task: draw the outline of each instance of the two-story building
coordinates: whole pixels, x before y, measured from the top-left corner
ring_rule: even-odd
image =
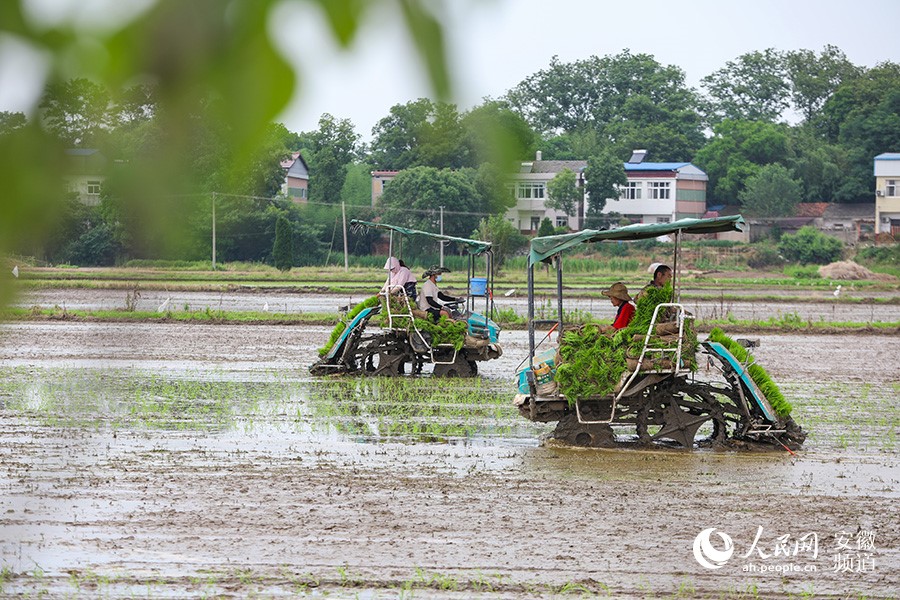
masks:
[[[684,162],[644,162],[647,150],[635,150],[628,162],[623,164],[628,182],[622,187],[618,198],[608,199],[602,213],[617,213],[633,223],[667,223],[683,218],[702,218],[706,211],[706,194],[708,178],[705,172],[690,163]]]
[[[874,173],[876,180],[875,233],[888,233],[896,237],[900,235],[900,153],[884,153],[874,157]]]
[[[393,170],[378,170],[370,172],[372,181],[371,205],[374,208],[379,199],[384,192],[385,186],[396,177],[399,171]]]
[[[562,211],[547,207],[548,193],[548,183],[567,168],[575,173],[578,189],[583,189],[584,173],[587,162],[570,160],[548,161],[542,160],[542,153],[538,150],[534,161],[522,162],[519,171],[510,178],[508,188],[516,200],[516,204],[507,211],[505,218],[523,233],[536,233],[544,218],[548,218],[555,227],[566,227],[571,230],[579,230],[583,211],[583,201],[576,202],[576,214],[569,215]]]
[[[76,195],[78,200],[82,203],[89,206],[95,206],[99,204],[102,185],[106,177],[108,160],[98,149],[88,149],[76,148],[66,150],[68,161],[66,176],[67,187],[69,192]]]
[[[282,193],[295,202],[302,203],[308,201],[309,175],[309,169],[299,150],[292,153],[291,158],[281,162],[281,166],[285,171],[285,177],[282,187]]]
[[[627,181],[621,188],[619,198],[607,199],[603,214],[617,213],[633,223],[664,223],[683,218],[702,218],[706,211],[706,195],[708,176],[701,170],[688,162],[670,162],[660,163],[644,162],[647,150],[635,150],[628,162],[623,163]],[[565,226],[573,230],[581,229],[589,198],[586,193],[574,216],[547,207],[547,184],[559,173],[568,168],[576,173],[579,188],[583,189],[585,178],[584,171],[588,161],[543,161],[538,151],[535,161],[522,163],[519,173],[513,176],[510,188],[515,195],[516,205],[507,211],[506,218],[523,232],[535,232],[544,218],[550,218],[556,227]]]

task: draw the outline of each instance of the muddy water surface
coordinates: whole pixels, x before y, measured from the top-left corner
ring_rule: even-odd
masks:
[[[592,594],[625,597],[892,597],[900,587],[900,448],[896,438],[900,425],[900,340],[895,336],[761,336],[756,355],[794,405],[794,418],[810,432],[802,452],[735,453],[706,451],[580,450],[540,446],[538,438],[550,428],[522,420],[511,407],[511,376],[528,343],[523,332],[503,332],[504,357],[483,365],[476,381],[312,379],[305,370],[329,332],[323,327],[150,324],[21,323],[0,326],[0,564],[3,595],[130,596],[279,596],[331,594],[336,597],[526,597]],[[693,546],[700,531],[713,527],[733,539],[734,554],[719,568],[705,568],[694,558]]]
[[[856,290],[844,285],[840,297],[855,299],[856,303],[838,302],[831,290],[804,290],[795,292],[780,290],[721,290],[722,300],[714,301],[693,299],[689,295],[700,290],[686,290],[685,305],[698,319],[731,317],[742,320],[766,320],[770,318],[794,317],[802,321],[851,322],[900,322],[900,306],[872,300],[896,297],[896,292],[875,292],[863,289]],[[135,309],[141,311],[202,311],[207,309],[217,311],[268,311],[294,314],[306,312],[337,313],[341,306],[352,306],[366,298],[361,294],[342,295],[276,292],[206,292],[143,290],[135,301]],[[70,310],[123,310],[131,291],[100,289],[48,289],[32,291],[19,298],[18,306],[25,308],[36,306],[51,308],[56,306]],[[565,301],[564,309],[586,311],[600,318],[613,320],[615,310],[605,298],[572,298]],[[522,290],[515,290],[513,296],[497,295],[495,305],[497,309],[510,309],[522,316],[527,315],[527,302]],[[752,297],[755,293],[777,296],[782,293],[803,299],[802,303],[791,299],[781,301],[725,300],[726,294]],[[555,295],[537,298],[537,309],[555,310]],[[475,310],[483,311],[483,303],[479,302]],[[703,294],[709,295],[715,293],[706,289]]]

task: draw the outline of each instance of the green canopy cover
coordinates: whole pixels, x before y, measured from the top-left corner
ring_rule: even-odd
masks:
[[[554,255],[580,244],[607,240],[620,241],[632,241],[657,237],[678,232],[694,234],[704,234],[731,231],[742,231],[745,223],[742,215],[703,219],[688,218],[669,223],[643,224],[634,224],[607,230],[592,230],[588,229],[566,234],[532,238],[529,255],[529,266],[548,259]]]
[[[415,236],[422,236],[437,240],[451,241],[463,245],[471,255],[479,255],[491,249],[492,244],[489,242],[432,233],[403,227],[381,223],[377,223],[356,219],[352,219],[351,226],[362,226],[396,231],[404,235]]]

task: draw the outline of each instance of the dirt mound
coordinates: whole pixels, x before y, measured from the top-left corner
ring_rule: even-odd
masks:
[[[868,269],[852,261],[840,261],[827,265],[821,266],[818,271],[820,277],[828,279],[841,280],[865,280],[896,281],[897,277],[886,274],[874,273]]]

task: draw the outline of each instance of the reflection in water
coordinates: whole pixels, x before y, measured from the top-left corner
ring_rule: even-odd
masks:
[[[507,382],[476,379],[392,378],[352,378],[293,380],[274,372],[263,378],[257,371],[249,382],[235,377],[234,373],[199,372],[162,375],[130,370],[48,369],[0,368],[0,402],[5,408],[39,420],[47,426],[88,428],[180,430],[216,433],[275,434],[303,435],[311,440],[343,438],[359,442],[429,442],[489,444],[498,439],[519,438],[533,444],[542,428],[521,419],[513,408]]]

